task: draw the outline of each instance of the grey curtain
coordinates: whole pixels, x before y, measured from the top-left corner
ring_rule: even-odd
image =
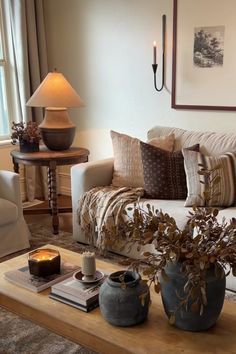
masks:
[[[9,21],[10,33],[12,41],[12,58],[15,69],[15,87],[18,109],[18,116],[16,120],[26,122],[32,120],[40,123],[43,118],[43,109],[26,107],[26,102],[37,88],[48,72],[47,56],[45,30],[43,8],[43,0],[4,0],[4,7]],[[47,174],[45,168],[37,168],[30,165],[25,169],[27,198],[30,202],[36,198],[43,197],[47,200]]]

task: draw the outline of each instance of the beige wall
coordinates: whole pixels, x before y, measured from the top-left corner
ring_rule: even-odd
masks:
[[[109,132],[112,129],[145,139],[147,130],[156,124],[172,126],[195,130],[236,131],[236,112],[223,112],[188,110],[189,111],[171,109],[172,32],[172,0],[44,0],[47,42],[50,71],[55,67],[65,75],[86,103],[86,107],[79,109],[71,109],[70,114],[77,127],[77,136],[74,144],[91,149],[90,161],[113,155]],[[160,94],[153,89],[153,76],[151,68],[152,60],[152,43],[154,39],[160,44],[161,40],[161,15],[166,13],[167,19],[166,87]],[[68,193],[69,187],[68,169],[61,169],[61,188]]]
[[[149,128],[157,124],[173,126],[196,130],[236,131],[236,112],[224,112],[188,110],[188,111],[171,109],[172,32],[172,0],[44,0],[45,7],[50,70],[56,67],[63,72],[77,90],[86,103],[86,108],[71,110],[71,114],[78,127],[76,144],[88,147],[91,152],[91,159],[97,159],[113,154],[109,134],[110,129],[125,132],[138,137],[144,139]],[[167,14],[167,29],[166,88],[159,94],[153,88],[153,78],[151,69],[152,57],[152,43],[155,38],[159,45],[161,41],[161,14]]]

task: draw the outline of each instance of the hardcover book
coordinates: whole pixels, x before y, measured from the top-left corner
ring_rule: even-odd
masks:
[[[107,276],[104,276],[101,280],[95,283],[91,283],[87,284],[80,282],[72,277],[62,281],[52,286],[51,291],[51,295],[57,295],[86,307],[95,302],[98,301],[99,291],[101,286],[105,280]]]
[[[76,265],[66,262],[61,261],[61,269],[59,274],[55,274],[45,277],[37,277],[30,274],[28,265],[24,267],[15,270],[9,271],[4,274],[5,279],[15,284],[25,288],[34,292],[40,292],[50,287],[54,284],[63,280],[71,276],[75,271],[80,269],[80,267]]]
[[[98,307],[99,306],[99,302],[98,299],[97,299],[89,305],[88,306],[82,305],[79,303],[75,301],[70,300],[62,296],[56,294],[50,293],[49,297],[52,299],[53,299],[71,306],[81,310],[85,312],[89,312],[94,309]]]

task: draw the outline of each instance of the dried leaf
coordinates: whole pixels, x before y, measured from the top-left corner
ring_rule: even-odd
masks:
[[[148,267],[150,268],[146,268],[143,272],[143,275],[146,276],[152,275],[154,271],[155,270],[151,267]]]
[[[148,257],[152,255],[150,252],[144,252],[142,254],[144,257]]]
[[[201,317],[204,311],[204,307],[203,304],[201,304],[200,309],[200,315]]]
[[[154,285],[154,289],[156,293],[159,293],[161,289],[159,281],[158,283]]]
[[[128,266],[132,264],[133,260],[128,258],[129,259],[124,259],[120,261],[119,262],[120,265]]]
[[[204,270],[205,267],[205,263],[202,261],[200,261],[199,265],[201,270]]]
[[[121,282],[121,286],[120,284],[122,290],[124,290],[128,287],[127,286],[125,282]]]
[[[195,302],[191,305],[191,311],[195,313],[198,313],[200,309],[200,306],[198,302],[197,301]]]
[[[174,325],[176,318],[175,320],[175,315],[173,314],[171,314],[169,318],[169,323],[170,325]]]
[[[207,301],[206,292],[204,287],[201,287],[202,301],[205,306],[207,305]]]

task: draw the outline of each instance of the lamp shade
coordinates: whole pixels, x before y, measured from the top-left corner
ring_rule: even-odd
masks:
[[[56,71],[54,72],[50,72],[45,78],[26,104],[27,106],[40,107],[80,107],[85,105],[79,96],[73,88],[61,73]]]

